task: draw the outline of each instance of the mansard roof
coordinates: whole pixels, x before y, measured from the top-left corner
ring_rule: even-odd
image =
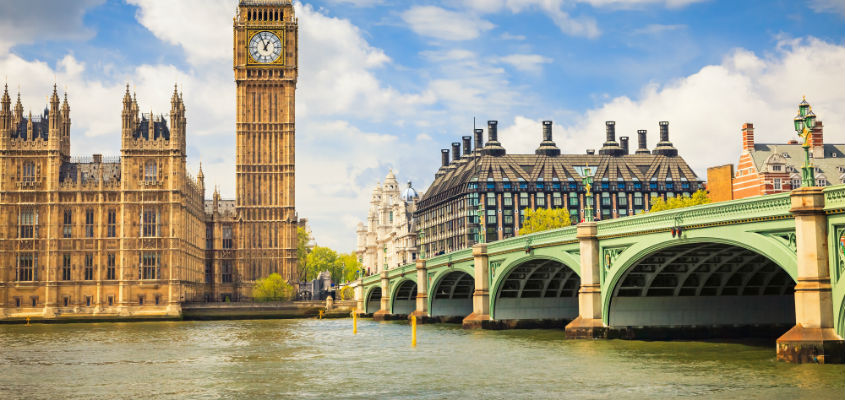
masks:
[[[612,182],[620,180],[628,182],[657,180],[664,181],[668,178],[678,181],[702,182],[681,157],[656,154],[632,154],[615,156],[600,154],[567,154],[553,156],[530,154],[509,154],[499,156],[484,155],[472,158],[463,163],[453,163],[456,167],[446,169],[444,174],[435,179],[420,201],[420,208],[424,209],[432,205],[466,192],[468,182],[475,181],[481,183],[489,181],[500,182],[507,180],[513,182],[523,181],[530,182],[544,181],[546,182],[575,180],[580,183],[584,167],[592,167],[594,183],[606,179]]]
[[[750,153],[757,171],[763,171],[765,168],[765,164],[771,155],[777,154],[784,158],[788,164],[799,170],[803,164],[804,156],[804,151],[801,144],[754,144],[754,149]],[[811,158],[812,165],[817,168],[824,174],[829,177],[837,177],[841,175],[845,166],[845,144],[823,144],[824,152],[824,158]]]

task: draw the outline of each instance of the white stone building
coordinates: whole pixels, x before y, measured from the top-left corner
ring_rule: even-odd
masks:
[[[386,177],[383,184],[377,184],[372,193],[366,226],[362,223],[358,223],[357,236],[357,252],[359,260],[368,274],[378,273],[386,269],[391,269],[414,261],[418,257],[417,238],[417,229],[414,223],[413,214],[420,196],[412,187],[409,181],[405,189],[401,190],[394,174],[391,170]]]

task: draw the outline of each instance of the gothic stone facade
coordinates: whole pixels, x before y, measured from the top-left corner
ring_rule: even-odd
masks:
[[[407,187],[401,193],[395,176],[392,171],[387,175],[383,184],[377,184],[373,191],[371,197],[366,226],[362,223],[358,223],[357,234],[357,256],[364,269],[371,273],[377,273],[383,270],[397,267],[412,262],[418,257],[417,236],[417,231],[413,216],[419,196],[409,182]]]
[[[296,214],[294,208],[294,97],[297,73],[297,23],[290,0],[240,0],[234,22],[234,70],[237,94],[237,200],[222,200],[216,190],[212,200],[205,201],[204,177],[201,169],[196,180],[186,170],[186,119],[182,95],[174,90],[169,115],[142,114],[128,87],[123,99],[121,156],[110,160],[98,155],[78,160],[70,157],[70,108],[66,96],[62,105],[55,88],[48,107],[41,116],[25,115],[19,98],[14,110],[6,88],[0,109],[0,319],[31,317],[155,317],[180,315],[182,302],[201,299],[236,300],[249,294],[255,280],[277,271],[289,281],[296,281]]]
[[[99,155],[74,159],[70,157],[70,108],[66,95],[61,105],[55,86],[47,108],[41,116],[25,115],[19,98],[12,111],[7,88],[0,102],[0,258],[0,317],[35,314],[50,317],[71,314],[90,316],[128,316],[179,315],[181,301],[202,290],[204,247],[203,181],[192,178],[185,167],[185,110],[181,95],[174,90],[168,122],[164,115],[140,114],[136,100],[126,91],[123,100],[121,144],[121,157],[109,160]]]

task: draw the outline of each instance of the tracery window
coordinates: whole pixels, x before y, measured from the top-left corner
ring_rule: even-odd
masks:
[[[33,161],[28,161],[23,164],[22,181],[27,182],[35,182],[35,165]]]
[[[159,274],[159,257],[158,253],[154,252],[145,252],[141,254],[141,258],[139,266],[139,279],[151,280],[152,279],[157,279]]]
[[[37,280],[37,259],[38,255],[35,253],[20,253],[17,259],[16,278],[15,276],[16,281],[33,281]]]
[[[85,213],[85,236],[89,238],[94,237],[94,213],[93,209],[88,208]]]
[[[148,183],[153,183],[157,181],[157,164],[153,161],[147,161],[144,168],[144,181]]]
[[[37,237],[38,232],[37,228],[38,222],[38,214],[36,209],[27,207],[21,210],[19,216],[19,238],[32,238]]]
[[[144,208],[142,212],[141,221],[142,225],[141,234],[142,237],[153,237],[158,236],[158,211],[154,208]]]

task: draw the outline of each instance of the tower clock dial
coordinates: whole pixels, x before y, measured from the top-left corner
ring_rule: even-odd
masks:
[[[261,31],[252,36],[249,43],[249,52],[253,60],[260,63],[271,63],[276,61],[282,53],[282,45],[281,41],[277,35],[268,31]]]

